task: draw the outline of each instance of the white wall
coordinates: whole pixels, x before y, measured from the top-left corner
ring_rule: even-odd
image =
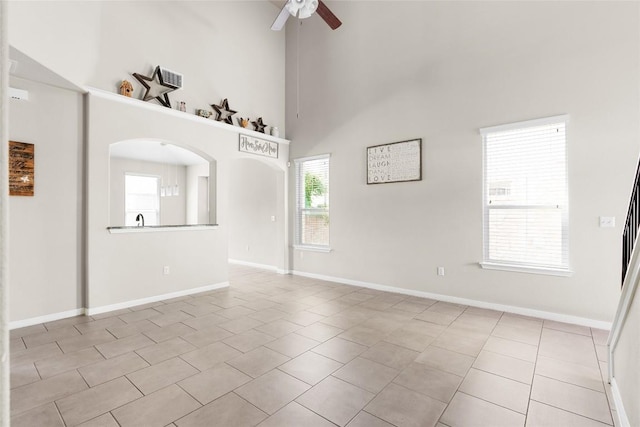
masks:
[[[231,165],[233,160],[250,156],[238,151],[238,138],[237,128],[118,96],[93,93],[88,95],[87,184],[91,190],[87,197],[87,271],[88,308],[96,310],[130,301],[224,283],[228,280],[228,266],[229,200]],[[212,191],[216,199],[216,216],[219,229],[195,231],[191,230],[165,231],[150,233],[111,234],[106,230],[109,225],[109,145],[131,139],[147,139],[166,142],[193,151],[207,160],[216,162],[216,177]],[[288,155],[288,144],[280,144],[282,158],[270,160],[273,167],[285,172]],[[283,230],[279,237],[279,246],[284,254],[286,237]],[[277,215],[284,216],[285,206],[283,197]],[[170,266],[171,275],[163,275],[163,266]],[[284,258],[280,256],[278,267],[285,270]],[[281,193],[284,194],[285,183],[281,181]]]
[[[160,197],[160,225],[182,225],[187,224],[187,196],[188,192],[186,174],[187,167],[183,165],[168,165],[160,163],[114,157],[110,157],[110,221],[111,226],[125,226],[125,174],[134,173],[157,176],[162,178],[165,185],[174,185],[176,178],[180,189],[178,196]]]
[[[277,217],[278,207],[278,176],[283,173],[257,160],[241,159],[233,162],[231,167],[229,199],[229,259],[274,267],[278,264],[278,242],[276,237],[278,232],[277,222],[283,220]],[[276,221],[270,220],[273,215]]]
[[[638,398],[640,395],[640,371],[637,366],[640,359],[640,293],[636,291],[635,296],[630,306],[622,331],[618,340],[613,354],[614,372],[615,379],[619,388],[625,413],[629,421],[629,426],[635,426],[640,425],[640,401]],[[629,283],[628,286],[633,286],[633,283]]]
[[[291,158],[331,153],[331,253],[293,253],[294,270],[555,313],[610,322],[619,296],[620,238],[640,145],[639,117],[639,4],[619,2],[332,2],[330,6],[345,25],[333,32],[320,19],[306,19],[298,32],[294,22],[287,25],[287,135],[296,142],[291,147]],[[568,129],[570,212],[570,259],[573,275],[567,278],[484,270],[477,265],[482,258],[482,150],[478,128],[560,114],[572,116]],[[366,146],[411,139],[423,138],[423,180],[419,182],[366,186]],[[598,228],[598,216],[616,216],[616,228]],[[445,277],[435,275],[438,265],[446,268]],[[290,184],[290,200],[295,195]]]
[[[284,128],[284,32],[271,32],[270,27],[278,12],[277,8],[268,1],[82,1],[10,1],[10,26],[9,38],[11,45],[77,85],[94,87],[118,94],[121,80],[126,79],[134,83],[135,97],[142,98],[143,88],[131,74],[135,72],[150,76],[157,64],[184,75],[184,88],[169,94],[173,109],[178,101],[185,101],[190,114],[196,109],[212,110],[209,104],[218,104],[227,97],[230,107],[239,112],[237,117],[263,118],[265,123]]]
[[[215,193],[212,197],[208,188],[201,188],[202,184],[202,177],[215,189],[215,164],[202,164],[200,165],[191,165],[186,168],[186,189],[187,205],[186,210],[187,224],[206,224],[215,223],[215,217],[211,217],[210,213],[215,211],[215,205],[211,206],[210,201],[215,202]]]
[[[9,198],[10,222],[9,249],[10,253],[10,320],[15,321],[73,310],[83,306],[82,253],[82,202],[82,159],[83,155],[82,122],[82,95],[73,92],[13,78],[10,85],[29,90],[29,101],[10,100],[9,118],[10,122],[10,139],[35,144],[35,193],[33,197],[13,196]]]

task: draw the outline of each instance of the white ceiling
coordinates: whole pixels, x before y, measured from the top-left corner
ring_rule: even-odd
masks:
[[[110,156],[158,163],[184,165],[189,166],[209,163],[207,160],[190,151],[174,145],[157,141],[143,140],[137,140],[133,141],[126,141],[110,145]]]

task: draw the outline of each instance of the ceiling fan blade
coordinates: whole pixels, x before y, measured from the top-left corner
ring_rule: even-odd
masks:
[[[271,29],[275,31],[279,31],[283,28],[286,23],[286,22],[290,15],[290,13],[287,8],[288,1],[287,1],[277,17],[271,27]]]
[[[343,24],[330,10],[322,0],[320,0],[316,11],[319,16],[329,25],[331,29],[335,30]]]

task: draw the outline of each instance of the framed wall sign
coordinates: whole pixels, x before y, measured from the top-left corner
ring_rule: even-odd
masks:
[[[278,143],[258,138],[241,134],[239,136],[239,151],[274,158],[278,158],[278,151],[279,145]]]
[[[9,141],[9,196],[34,196],[34,145],[32,144],[13,141]]]
[[[422,165],[421,144],[422,140],[420,138],[411,140],[385,144],[367,147],[367,184],[376,184],[411,181],[418,181],[422,179],[421,169]]]

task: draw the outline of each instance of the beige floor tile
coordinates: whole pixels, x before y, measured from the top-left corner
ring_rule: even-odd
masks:
[[[598,360],[603,362],[608,363],[608,357],[609,355],[608,350],[608,346],[604,345],[597,345],[596,343],[595,347]]]
[[[514,326],[498,324],[492,332],[491,335],[502,338],[536,346],[539,344],[542,328],[525,328]]]
[[[127,375],[127,377],[143,394],[148,395],[162,388],[189,377],[198,373],[198,370],[183,360],[177,357],[137,371]]]
[[[373,393],[378,393],[399,374],[399,370],[394,369],[368,359],[358,357],[353,360],[332,374],[332,375],[349,383]]]
[[[599,367],[592,367],[540,356],[536,364],[535,373],[538,375],[554,379],[594,390],[601,392],[605,391]]]
[[[10,352],[13,352],[26,349],[26,347],[22,338],[20,337],[16,337],[18,338],[14,338],[10,339],[9,348],[10,348]]]
[[[543,324],[544,328],[552,329],[591,337],[591,328],[584,326],[572,324],[565,323],[549,320],[544,320]]]
[[[70,353],[55,356],[35,362],[35,365],[40,375],[43,379],[58,375],[64,372],[72,370],[104,360],[104,358],[94,347],[89,348]]]
[[[179,382],[178,385],[204,405],[214,400],[252,380],[251,377],[224,363]]]
[[[50,343],[28,349],[21,350],[11,354],[11,358],[10,362],[11,366],[29,363],[33,363],[39,360],[45,359],[53,356],[62,354],[62,352],[56,343]]]
[[[375,329],[364,326],[361,325],[348,329],[337,337],[344,339],[349,340],[368,347],[372,346],[381,341],[389,334]]]
[[[226,338],[233,336],[233,333],[221,328],[215,326],[211,326],[206,329],[202,329],[197,332],[182,336],[183,340],[187,341],[195,346],[200,348],[218,341],[220,341]]]
[[[450,427],[484,426],[499,427],[511,427],[524,426],[525,420],[524,415],[463,393],[457,392],[441,418],[441,422]]]
[[[127,323],[134,323],[139,321],[148,319],[162,314],[161,312],[156,310],[152,308],[147,308],[145,309],[141,309],[124,314],[119,316],[120,319]],[[155,306],[160,305],[159,303]]]
[[[395,384],[390,384],[365,407],[366,411],[374,415],[399,427],[415,427],[427,425],[435,425],[445,408],[446,404],[424,395]]]
[[[344,365],[336,361],[313,352],[308,352],[299,356],[280,366],[279,369],[309,384],[314,385],[322,380],[335,371]]]
[[[146,336],[141,334],[138,334],[103,344],[97,345],[96,349],[107,359],[127,353],[155,344],[155,342]]]
[[[278,352],[289,357],[295,357],[319,345],[319,342],[296,334],[290,334],[264,345],[266,347]]]
[[[237,334],[248,331],[252,329],[260,326],[264,324],[264,323],[258,320],[245,317],[240,317],[225,322],[219,323],[218,326],[234,334]]]
[[[513,380],[475,369],[471,369],[460,386],[459,391],[484,400],[526,415],[530,391],[530,386]]]
[[[115,310],[98,314],[91,315],[91,318],[97,321],[97,320],[101,320],[113,317],[115,317],[132,312],[133,311],[129,308],[125,308],[123,309]]]
[[[491,336],[488,340],[483,348],[483,350],[489,351],[534,363],[536,359],[539,347],[511,340]]]
[[[309,326],[325,318],[324,316],[306,311],[300,311],[295,313],[294,313],[287,317],[283,318],[283,319],[299,325],[305,327]]]
[[[71,317],[49,322],[43,324],[50,331],[54,329],[70,326],[93,321],[94,320],[90,317],[82,315]]]
[[[216,342],[200,349],[189,352],[182,355],[180,357],[199,370],[203,371],[213,367],[218,364],[241,355],[241,352],[221,342]]]
[[[23,338],[26,347],[29,348],[40,346],[44,344],[52,343],[63,339],[81,335],[79,331],[73,326],[69,326],[65,327],[59,328],[53,330],[27,336]]]
[[[42,324],[33,325],[21,328],[17,328],[10,331],[10,339],[13,339],[27,336],[35,334],[47,332],[46,327]]]
[[[475,307],[467,307],[463,314],[473,314],[473,315],[486,317],[499,320],[505,312]]]
[[[119,408],[112,411],[112,415],[117,420],[121,427],[138,427],[142,426],[149,427],[163,427],[172,422],[198,409],[201,405],[177,385],[172,385],[154,393],[129,403]]]
[[[186,320],[193,319],[193,316],[182,311],[173,311],[157,316],[149,318],[148,320],[161,327],[163,327]],[[192,308],[191,307],[187,305],[188,308]]]
[[[596,345],[606,345],[608,341],[610,331],[606,330],[591,328],[591,332],[593,340]]]
[[[318,346],[313,349],[313,352],[320,354],[342,363],[347,363],[368,349],[368,347],[342,338],[337,337],[329,340]]]
[[[275,340],[273,336],[253,330],[248,330],[248,331],[237,334],[223,340],[224,343],[246,353],[264,344],[271,342]]]
[[[248,315],[248,317],[259,321],[265,323],[269,323],[287,316],[288,314],[279,310],[271,308],[266,309],[254,312]]]
[[[361,354],[361,357],[374,361],[395,369],[399,370],[403,369],[413,362],[420,353],[388,342],[383,341],[370,348],[370,349]]]
[[[12,389],[38,381],[41,379],[36,368],[35,367],[34,363],[22,363],[18,364],[12,364],[10,371],[10,386]]]
[[[156,364],[182,354],[188,353],[197,349],[195,346],[186,341],[192,334],[184,336],[184,339],[178,337],[167,340],[157,344],[152,345],[136,350],[136,353],[146,360],[150,364]]]
[[[264,347],[258,347],[258,348],[242,355],[227,361],[227,363],[243,372],[251,377],[256,378],[284,363],[290,360],[290,358],[279,353]]]
[[[433,337],[437,337],[444,332],[448,328],[445,326],[416,319],[414,319],[405,323],[400,330],[405,330],[415,332]],[[397,329],[394,333],[398,331]]]
[[[144,368],[150,365],[135,353],[127,353],[123,355],[82,367],[78,370],[90,387],[92,387]]]
[[[343,332],[343,329],[338,328],[328,325],[321,323],[315,323],[311,325],[298,330],[295,333],[320,342],[326,341]]]
[[[494,374],[530,385],[532,382],[535,364],[534,363],[493,352],[483,350],[478,356],[474,362],[473,367],[480,370]]]
[[[111,381],[59,400],[56,403],[64,420],[67,425],[76,425],[96,417],[128,403],[138,398],[142,397],[142,393],[134,386],[124,376]]]
[[[187,335],[196,331],[192,328],[182,323],[176,323],[167,326],[152,330],[144,332],[145,335],[150,338],[157,343],[171,339],[177,337]]]
[[[430,346],[442,348],[474,357],[478,355],[486,342],[486,338],[472,338],[451,333],[447,330],[432,342]]]
[[[57,341],[58,344],[64,353],[68,353],[116,340],[116,338],[106,330],[101,330],[99,331],[91,332],[87,334],[67,338]]]
[[[416,362],[424,364],[433,368],[445,371],[460,376],[465,376],[475,359],[471,356],[465,355],[448,350],[435,347],[429,347],[415,359]]]
[[[535,375],[531,395],[531,399],[545,404],[609,424],[613,424],[607,400],[605,393],[595,391],[541,376]]]
[[[330,422],[295,402],[292,402],[258,425],[261,427],[297,427],[301,426],[308,427],[335,427],[335,424]]]
[[[159,329],[159,326],[145,319],[139,321],[127,324],[123,326],[115,326],[106,329],[114,336],[119,339],[130,336]]]
[[[329,376],[297,399],[296,401],[302,405],[332,422],[342,426],[346,425],[375,395],[369,392],[331,376]]]
[[[542,319],[510,313],[504,313],[500,319],[499,324],[501,324],[519,327],[528,328],[537,328],[542,327],[544,321]]]
[[[226,308],[215,313],[218,315],[225,317],[229,319],[235,319],[242,318],[251,314],[256,313],[255,311],[238,305],[228,308]],[[245,301],[240,300],[244,303]],[[264,323],[263,321],[259,323]]]
[[[531,400],[529,406],[526,423],[526,427],[549,427],[553,426],[562,427],[604,427],[609,425],[550,406]]]
[[[574,363],[583,364],[583,365],[597,367],[598,365],[596,354],[592,338],[586,336],[565,332],[544,328],[543,331],[539,351],[539,355]]]
[[[453,315],[444,313],[430,311],[426,311],[415,316],[415,319],[440,325],[445,326],[449,326],[457,317],[457,315]]]
[[[110,413],[107,413],[100,416],[79,425],[78,427],[119,427],[119,425]]]
[[[257,408],[244,400],[233,393],[229,393],[186,416],[176,421],[176,426],[181,427],[250,427],[254,426],[267,417],[267,414],[261,411]]]
[[[276,338],[279,338],[289,334],[301,328],[301,326],[286,320],[279,319],[275,321],[265,324],[255,328],[255,330],[268,334]]]
[[[95,320],[91,322],[83,323],[75,325],[75,327],[80,333],[84,334],[114,327],[123,326],[127,324],[117,317],[109,317],[99,320]]]
[[[360,411],[349,423],[346,427],[394,427],[393,425],[364,411]]]
[[[463,379],[462,377],[439,370],[433,369],[421,363],[413,363],[400,373],[393,381],[395,383],[438,400],[442,402],[447,403],[451,400]]]
[[[229,320],[228,318],[220,316],[214,313],[201,317],[186,320],[182,322],[182,323],[199,331],[208,329],[221,323],[228,322]]]
[[[435,337],[408,329],[401,328],[384,337],[384,341],[412,350],[420,352],[424,351],[433,341]]]
[[[16,427],[34,427],[38,426],[55,427],[64,427],[65,425],[54,403],[48,403],[48,404],[41,406],[16,416],[11,416],[11,426]]]
[[[200,317],[208,315],[220,310],[221,308],[207,302],[202,303],[198,304],[191,307],[184,307],[181,311],[190,315],[194,317]]]
[[[310,388],[309,385],[279,370],[273,370],[240,387],[235,390],[237,394],[263,411],[271,415],[273,414]]]
[[[69,372],[53,377],[20,387],[16,388],[11,391],[11,415],[17,415],[29,410],[79,392],[88,388],[85,382],[77,371],[69,371]]]
[[[320,322],[328,325],[343,329],[345,330],[358,325],[365,321],[368,317],[367,315],[359,313],[354,313],[347,311],[324,318]]]

